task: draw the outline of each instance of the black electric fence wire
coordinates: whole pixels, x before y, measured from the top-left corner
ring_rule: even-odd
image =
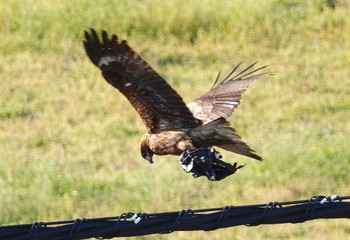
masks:
[[[339,218],[350,218],[350,196],[314,196],[307,200],[302,200],[283,202],[270,202],[266,204],[245,205],[235,206],[226,206],[222,208],[213,208],[193,210],[189,209],[171,212],[153,213],[149,214],[145,213],[124,213],[118,216],[88,219],[82,219],[47,222],[37,222],[30,224],[24,224],[4,226],[0,226],[0,239],[5,240],[48,240],[74,240],[91,238],[106,239],[117,237],[139,236],[159,233],[162,234],[170,233],[174,231],[192,231],[201,230],[208,231],[241,225],[252,226],[263,224],[300,223],[307,221],[322,218],[326,219]]]

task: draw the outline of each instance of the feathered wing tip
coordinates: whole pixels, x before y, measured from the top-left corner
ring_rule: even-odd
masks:
[[[256,69],[252,69],[257,63],[258,62],[254,62],[254,63],[250,65],[232,77],[232,76],[237,70],[240,67],[241,63],[237,64],[229,74],[218,84],[220,77],[221,72],[220,70],[211,88],[212,89],[229,81],[244,80],[242,79],[254,78],[254,79],[259,77],[263,75],[271,75],[274,73],[272,72],[265,72],[253,75],[255,73],[259,71],[268,67],[268,65],[265,65]]]
[[[219,80],[221,75],[221,69],[218,73],[218,74],[211,88],[212,89],[213,89]]]
[[[102,30],[101,39],[95,29],[91,28],[89,33],[88,31],[84,31],[84,35],[85,39],[83,43],[88,56],[95,65],[100,68],[101,63],[100,62],[101,58],[109,55],[119,53],[117,54],[122,54],[128,51],[133,51],[129,47],[126,40],[119,41],[117,35],[113,34],[109,37],[105,30]]]

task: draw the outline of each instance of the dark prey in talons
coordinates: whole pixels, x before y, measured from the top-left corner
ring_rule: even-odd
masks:
[[[219,181],[235,173],[239,169],[246,165],[241,165],[237,166],[237,163],[231,164],[225,162],[219,159],[222,158],[221,154],[214,149],[205,148],[201,148],[193,151],[188,150],[184,151],[180,158],[180,164],[184,171],[188,173],[192,173],[192,176],[196,178],[201,176],[205,176],[211,181]]]

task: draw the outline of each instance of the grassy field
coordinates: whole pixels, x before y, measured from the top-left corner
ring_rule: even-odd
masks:
[[[301,199],[307,199],[314,195],[349,195],[350,175],[350,4],[345,0],[290,0],[184,1],[90,1],[86,0],[64,1],[0,0],[0,225],[117,215],[126,212],[160,212],[190,208],[194,209]],[[226,74],[241,60],[245,66],[258,60],[261,65],[269,64],[269,69],[277,74],[258,81],[247,91],[239,108],[230,119],[240,134],[264,159],[262,163],[223,151],[225,160],[247,165],[234,175],[220,182],[210,182],[204,178],[195,179],[181,171],[177,157],[155,157],[155,164],[150,165],[140,157],[139,141],[145,129],[141,120],[123,96],[105,82],[97,68],[88,60],[82,45],[83,31],[91,27],[114,33],[127,40],[188,102],[209,89],[219,70]],[[184,232],[144,237],[134,239],[326,239],[345,239],[350,233],[350,220],[318,220],[301,224],[232,228],[209,232]]]

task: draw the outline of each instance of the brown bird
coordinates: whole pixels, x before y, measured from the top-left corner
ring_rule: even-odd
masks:
[[[125,40],[119,41],[116,35],[109,37],[104,30],[100,39],[95,30],[91,28],[91,33],[85,31],[85,39],[84,44],[87,54],[91,60],[102,72],[103,77],[126,97],[139,114],[147,128],[147,132],[143,135],[140,145],[142,157],[152,163],[154,154],[159,155],[164,155],[168,154],[179,155],[186,150],[194,150],[200,148],[208,148],[214,146],[258,160],[262,160],[239,136],[226,120],[240,103],[241,96],[254,81],[266,73],[253,74],[267,66],[251,70],[255,63],[251,65],[232,77],[240,65],[237,65],[221,82],[219,73],[210,91],[186,105],[178,93],[143,59],[131,48]]]

